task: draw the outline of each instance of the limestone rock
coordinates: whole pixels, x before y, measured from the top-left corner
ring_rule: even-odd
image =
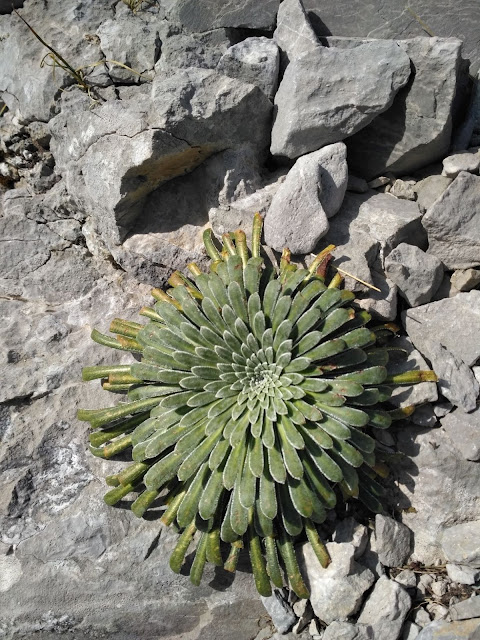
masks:
[[[232,44],[229,29],[221,28],[210,30],[200,33],[186,33],[178,29],[177,25],[168,22],[159,24],[159,33],[162,44],[160,53],[160,57],[155,66],[155,72],[170,75],[174,69],[194,67],[215,69],[221,58]]]
[[[322,640],[372,640],[375,636],[373,635],[374,631],[369,625],[353,624],[349,622],[341,622],[333,621],[326,629],[322,638]]]
[[[466,172],[461,172],[442,195],[431,207],[424,216],[422,223],[427,231],[429,242],[429,252],[439,258],[450,269],[464,269],[480,265],[480,215],[478,205],[480,201],[480,177]]]
[[[370,625],[374,631],[374,637],[383,638],[391,638],[391,640],[396,640],[400,635],[403,623],[411,607],[411,599],[407,592],[396,582],[388,579],[386,576],[382,576],[376,583],[363,608],[357,621],[360,624]]]
[[[438,175],[430,175],[415,184],[414,189],[417,195],[417,203],[423,213],[430,208],[433,204],[444,192],[451,183],[453,179]]]
[[[480,596],[474,595],[467,599],[462,601],[455,604],[450,607],[450,612],[452,616],[453,620],[462,620],[474,618],[480,618]]]
[[[408,84],[397,96],[391,108],[380,115],[368,126],[348,141],[349,163],[354,172],[368,179],[389,170],[397,175],[404,175],[444,157],[449,149],[452,126],[452,111],[456,88],[462,41],[452,38],[415,38],[411,40],[400,40],[396,43],[409,57],[415,70]]]
[[[283,0],[280,6],[277,16],[277,25],[274,34],[274,39],[281,50],[282,54],[282,66],[284,70],[289,62],[297,58],[304,53],[312,51],[321,46],[309,21],[301,0]]]
[[[402,640],[415,640],[418,636],[421,630],[419,626],[413,622],[407,621],[404,625],[403,633],[402,636]]]
[[[443,278],[444,269],[440,260],[434,256],[426,253],[417,247],[402,242],[389,254],[385,261],[385,274],[397,285],[400,294],[412,308],[429,302],[441,283]]]
[[[456,410],[446,415],[441,421],[442,426],[451,439],[454,444],[466,459],[475,461],[480,459],[480,410],[478,409],[470,413],[464,413],[459,407]]]
[[[244,0],[240,3],[229,0],[227,2],[220,0],[209,0],[199,3],[194,0],[180,0],[172,4],[167,16],[171,21],[178,22],[189,32],[197,33],[220,27],[246,28],[250,29],[269,30],[273,28],[279,5],[279,0],[266,0],[260,4],[254,0]]]
[[[363,525],[357,522],[351,517],[340,520],[336,525],[335,530],[332,536],[333,541],[337,543],[350,543],[355,547],[354,558],[357,559],[363,555],[367,545],[369,536],[367,528]]]
[[[479,387],[469,367],[474,364],[480,356],[480,346],[477,339],[480,322],[480,291],[472,291],[468,293],[459,293],[453,298],[442,300],[408,310],[404,316],[406,330],[415,346],[431,363],[439,378],[439,387],[445,397],[468,412],[475,410]],[[452,331],[451,319],[455,321],[455,331]]]
[[[70,108],[52,120],[52,144],[59,168],[66,176],[71,195],[95,218],[100,232],[109,246],[113,246],[123,239],[144,206],[147,196],[163,182],[190,171],[211,155],[228,148],[239,148],[253,141],[254,153],[261,153],[267,143],[271,103],[259,88],[228,77],[211,70],[192,68],[178,71],[172,76],[153,83],[153,103],[147,96],[137,99],[110,101],[93,110],[82,99],[76,109]],[[256,118],[251,118],[251,110],[255,108]],[[216,98],[219,93],[223,96],[221,102]],[[66,152],[66,144],[72,152]]]
[[[441,546],[442,535],[445,528],[457,523],[473,519],[480,520],[480,506],[477,501],[480,490],[480,478],[478,472],[478,463],[465,460],[442,429],[423,429],[413,426],[397,431],[397,450],[407,456],[402,460],[392,464],[393,472],[398,480],[398,489],[395,496],[395,504],[398,509],[404,509],[401,520],[413,531],[414,543],[412,558],[430,566],[437,561],[446,561]],[[462,559],[458,558],[450,562],[460,563]],[[411,506],[415,510],[407,510]]]
[[[463,171],[477,174],[480,167],[480,154],[479,150],[468,150],[466,151],[457,153],[447,157],[443,161],[443,168],[442,175],[452,178],[456,178],[459,173]]]
[[[383,515],[377,514],[375,518],[376,546],[380,562],[384,565],[390,567],[398,567],[404,565],[411,553],[411,531],[403,524],[396,521],[389,517]]]
[[[354,561],[355,547],[348,543],[332,543],[326,545],[332,561],[326,569],[321,568],[311,546],[305,543],[301,548],[299,558],[300,566],[311,592],[310,600],[316,616],[328,624],[334,621],[344,621],[359,609],[363,594],[374,583],[374,577],[371,571],[362,567]]]
[[[368,124],[377,115],[390,106],[397,91],[406,84],[410,73],[409,57],[394,43],[383,41],[374,41],[349,51],[335,48],[321,47],[305,53],[294,60],[287,68],[275,98],[277,113],[272,132],[271,151],[273,155],[284,156],[293,159],[331,143],[342,140]]]
[[[213,207],[209,211],[209,219],[215,234],[219,236],[233,229],[242,228],[249,238],[251,231],[252,223],[254,215],[258,212],[264,216],[269,209],[273,199],[279,188],[285,179],[285,175],[276,173],[272,176],[266,184],[252,193],[234,200],[234,201]]]
[[[416,200],[416,194],[414,188],[414,181],[409,181],[398,179],[396,179],[391,187],[388,192],[398,198],[403,199],[412,200]]]
[[[260,87],[266,96],[273,99],[277,87],[280,57],[278,48],[273,40],[263,37],[252,37],[232,46],[224,53],[217,66],[218,71],[226,75]]]
[[[480,520],[473,520],[444,529],[442,540],[442,547],[446,557],[451,563],[455,563],[470,566],[474,568],[480,568]]]
[[[469,291],[477,287],[480,283],[480,270],[476,269],[467,269],[463,270],[456,270],[452,275],[450,279],[452,285],[456,290],[461,291]]]
[[[261,600],[271,618],[273,623],[280,634],[284,634],[291,630],[291,629],[298,619],[291,606],[284,599],[278,589],[275,589],[270,597],[265,597],[261,596]]]
[[[480,627],[480,618],[463,621],[447,622],[443,620],[434,621],[424,628],[417,637],[417,640],[477,640]]]
[[[139,74],[143,75],[143,82],[151,78],[153,73],[144,73],[148,71],[152,72],[160,52],[159,33],[154,17],[147,13],[139,12],[135,14],[124,5],[122,11],[118,10],[115,19],[104,20],[95,33],[100,39],[100,47],[106,59],[118,62],[131,68],[133,72],[113,63],[107,63],[110,78],[115,82],[124,82],[139,83],[142,79]]]
[[[470,585],[474,585],[480,578],[480,570],[465,565],[461,565],[450,563],[446,563],[446,570],[449,577],[452,581],[461,584]]]
[[[293,254],[307,253],[313,251],[319,239],[323,237],[329,228],[328,218],[335,215],[341,205],[346,189],[348,174],[346,162],[345,145],[341,142],[302,157],[295,164],[273,198],[272,202],[265,219],[265,242],[273,248],[280,251],[285,247],[289,247]]]
[[[373,284],[380,291],[371,290],[367,293],[359,296],[357,300],[358,306],[363,309],[372,314],[377,318],[381,320],[388,321],[394,320],[397,314],[397,288],[396,284],[384,276],[384,274],[372,268],[371,273],[371,280]]]
[[[405,589],[411,589],[416,587],[416,575],[412,570],[406,569],[401,571],[394,577],[395,581],[402,585]]]
[[[424,403],[435,402],[438,398],[436,383],[432,382],[423,382],[413,385],[401,385],[393,390],[389,402],[395,406],[400,407],[404,407],[414,405],[423,405]],[[405,336],[400,336],[395,339],[392,345],[406,353],[406,358],[396,356],[395,352],[392,352],[388,365],[388,369],[389,375],[395,375],[410,370],[428,370],[429,366],[421,355],[419,351],[415,349],[410,339]]]
[[[59,109],[58,100],[58,91],[76,82],[73,78],[58,67],[54,76],[49,67],[39,68],[41,62],[47,51],[15,13],[1,19],[0,26],[0,75],[2,79],[0,96],[11,112],[26,122],[37,121],[47,122]],[[51,2],[45,7],[42,3],[30,2],[21,11],[22,16],[30,23],[46,42],[53,45],[76,68],[97,63],[103,56],[97,39],[86,40],[83,35],[87,33],[93,34],[103,21],[111,17],[111,8],[107,5],[90,4],[79,7],[77,0],[65,0],[65,2]],[[96,76],[96,82],[102,85],[112,83],[102,65],[83,69],[90,82]],[[19,68],[24,72],[19,74]]]

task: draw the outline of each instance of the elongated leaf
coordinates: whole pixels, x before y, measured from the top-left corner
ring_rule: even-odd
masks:
[[[296,536],[300,534],[303,528],[302,518],[296,509],[291,499],[287,484],[279,484],[276,486],[277,492],[277,498],[282,518],[282,522],[285,529],[290,536]]]
[[[224,490],[223,483],[223,467],[221,466],[213,471],[208,479],[204,490],[200,497],[198,505],[198,511],[201,517],[205,520],[207,520],[215,514],[221,496]]]
[[[202,463],[210,454],[215,445],[221,437],[221,429],[209,436],[190,453],[182,463],[177,474],[179,480],[187,480],[192,475],[193,475]]]
[[[177,522],[181,528],[186,527],[195,517],[197,512],[199,501],[206,486],[209,472],[208,464],[204,463],[199,469],[180,505],[177,514]]]
[[[272,583],[278,588],[283,588],[283,580],[279,562],[275,538],[271,536],[268,536],[264,538],[266,561],[266,569]]]
[[[288,581],[291,588],[299,598],[309,598],[310,594],[301,576],[292,542],[283,529],[280,529],[277,545],[286,567]]]

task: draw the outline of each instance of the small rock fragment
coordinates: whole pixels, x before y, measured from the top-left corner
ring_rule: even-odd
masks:
[[[400,179],[396,179],[390,189],[389,193],[400,199],[416,200],[416,193],[414,189],[414,183],[406,181]]]
[[[455,270],[450,279],[451,284],[459,291],[469,291],[477,287],[480,283],[480,269],[476,269],[470,268],[471,269],[459,270]]]
[[[444,192],[451,183],[453,179],[438,175],[431,175],[416,183],[414,189],[417,194],[417,203],[423,213],[430,208],[433,204]]]
[[[373,640],[374,637],[372,628],[367,625],[357,624],[353,624],[349,622],[340,622],[334,621],[327,627],[321,640]]]
[[[393,579],[407,589],[416,587],[417,582],[415,574],[412,570],[406,569],[401,571],[401,572]]]
[[[261,596],[261,600],[269,614],[277,630],[281,633],[287,633],[297,621],[297,617],[292,608],[285,600],[282,596],[279,590],[275,589],[270,597]]]
[[[400,295],[413,307],[430,302],[433,295],[439,287],[442,281],[444,271],[442,263],[439,259],[422,251],[418,247],[401,242],[385,259],[385,271],[388,277],[397,285]]]
[[[408,558],[411,552],[411,532],[409,528],[403,524],[398,522],[387,516],[377,514],[375,518],[375,528],[377,545],[377,549],[381,563],[386,566],[393,567],[398,567],[403,565]]]
[[[458,584],[471,585],[475,584],[480,578],[480,570],[464,565],[448,563],[446,565],[446,570],[449,577],[452,581],[458,583]]]
[[[443,161],[443,168],[442,175],[451,178],[456,178],[458,174],[462,171],[473,173],[478,173],[480,165],[480,150],[471,150],[463,151],[447,157]]]

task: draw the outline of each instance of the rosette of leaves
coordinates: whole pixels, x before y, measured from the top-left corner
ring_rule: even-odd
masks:
[[[262,596],[287,583],[299,597],[309,597],[298,567],[293,542],[305,532],[323,567],[330,561],[317,529],[338,499],[359,498],[371,511],[382,512],[382,478],[387,470],[376,449],[375,430],[388,428],[394,418],[404,417],[409,411],[385,410],[393,385],[435,379],[433,372],[413,371],[396,377],[388,374],[389,349],[382,345],[393,329],[390,325],[371,327],[369,314],[352,306],[354,294],[340,289],[341,279],[337,274],[327,286],[325,276],[332,246],[320,253],[308,269],[295,267],[284,250],[278,271],[261,253],[262,217],[255,215],[250,253],[243,231],[223,235],[223,249],[217,249],[208,230],[203,237],[211,263],[209,273],[202,273],[195,264],[188,265],[193,277],[173,273],[168,291],[154,290],[155,306],[140,310],[150,321],[144,324],[115,319],[110,328],[115,338],[93,331],[93,339],[106,346],[141,354],[141,360],[129,365],[87,367],[83,371],[84,380],[103,379],[103,388],[126,394],[126,400],[111,408],[78,411],[79,419],[91,422],[91,452],[108,459],[130,448],[133,463],[106,480],[113,487],[104,497],[111,506],[132,492],[137,494],[130,508],[138,518],[160,502],[167,505],[161,520],[168,525],[175,523],[181,533],[169,564],[178,573],[190,546],[197,546],[189,577],[198,585],[207,560],[234,572],[241,549],[247,546],[257,588]]]

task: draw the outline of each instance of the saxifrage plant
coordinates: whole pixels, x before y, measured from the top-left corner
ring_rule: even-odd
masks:
[[[337,274],[327,286],[325,279],[331,246],[318,255],[308,269],[296,268],[285,249],[278,272],[261,254],[262,217],[255,215],[250,254],[243,230],[223,236],[223,250],[219,253],[208,230],[203,236],[211,264],[209,273],[202,273],[196,264],[189,265],[191,280],[176,272],[171,276],[167,292],[154,288],[155,307],[140,310],[150,321],[145,325],[115,318],[110,328],[116,339],[93,331],[92,338],[102,345],[141,354],[141,361],[128,365],[87,367],[83,371],[84,380],[103,378],[103,389],[126,394],[126,401],[102,410],[80,410],[77,417],[91,423],[91,452],[107,459],[129,448],[134,462],[106,480],[113,487],[104,497],[111,506],[132,492],[139,493],[130,508],[139,518],[160,499],[167,505],[161,520],[168,525],[175,523],[181,534],[169,562],[177,573],[194,538],[197,551],[189,574],[194,585],[200,582],[206,560],[234,572],[241,549],[247,546],[258,592],[265,595],[286,582],[300,598],[310,596],[299,571],[294,549],[295,539],[305,532],[321,564],[326,567],[330,559],[316,529],[339,498],[358,498],[373,512],[382,512],[382,486],[377,480],[388,472],[376,449],[375,430],[388,428],[393,420],[410,414],[410,409],[388,411],[385,407],[394,385],[437,379],[432,371],[414,371],[390,377],[387,371],[389,349],[383,345],[394,329],[391,325],[369,326],[371,315],[351,306],[355,295],[339,288],[342,280]]]

